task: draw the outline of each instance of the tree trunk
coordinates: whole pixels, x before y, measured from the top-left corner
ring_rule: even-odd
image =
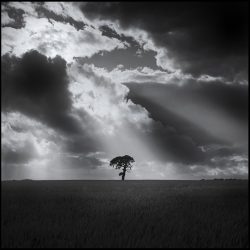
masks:
[[[125,178],[126,169],[123,169],[122,180],[123,182]]]

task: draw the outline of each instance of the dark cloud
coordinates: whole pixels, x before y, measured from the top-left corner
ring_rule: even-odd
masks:
[[[37,12],[39,17],[46,17],[50,21],[51,19],[56,21],[58,22],[67,23],[71,25],[77,30],[82,30],[85,28],[86,24],[83,22],[74,20],[72,17],[68,16],[67,17],[59,15],[45,8],[41,2],[41,5],[37,6],[36,9]]]
[[[142,96],[135,91],[134,88],[129,85],[128,86],[130,90],[128,97],[136,104],[138,104],[147,109],[149,115],[155,122],[151,124],[150,132],[145,132],[145,136],[151,143],[153,145],[162,150],[162,154],[160,156],[162,161],[171,161],[186,164],[202,163],[205,159],[205,155],[199,146],[205,144],[219,141],[210,136],[204,131],[192,123],[168,110],[163,108],[149,99]]]
[[[2,111],[19,111],[29,116],[31,116],[49,125],[66,133],[72,134],[81,132],[81,126],[72,113],[72,104],[71,95],[68,89],[69,82],[67,77],[66,68],[66,62],[58,56],[52,59],[40,54],[36,51],[31,51],[24,54],[22,58],[18,58],[7,54],[2,57]]]
[[[157,53],[152,50],[144,50],[142,45],[138,42],[131,36],[124,35],[123,33],[119,34],[113,29],[106,25],[103,25],[98,28],[102,31],[102,35],[112,38],[115,38],[125,43],[126,49],[116,49],[112,51],[108,52],[106,51],[102,51],[90,58],[91,62],[93,59],[93,63],[96,63],[96,66],[100,65],[100,67],[106,67],[110,70],[114,68],[121,63],[127,69],[131,69],[139,67],[149,67],[153,69],[157,69],[164,70],[159,66],[157,65],[155,57]],[[105,64],[104,66],[104,62],[106,62]]]
[[[182,133],[174,128],[157,123],[154,123],[151,128],[151,131],[145,135],[149,138],[153,145],[157,145],[157,147],[163,151],[159,159],[159,160],[163,161],[181,163],[186,164],[190,164],[201,163],[205,160],[205,155],[199,147],[198,143],[193,140],[189,135]]]
[[[154,102],[154,97],[150,98],[150,96],[146,96],[140,93],[140,86],[138,85],[127,84],[130,90],[128,97],[130,99],[136,104],[140,105],[145,108],[146,108],[149,113],[149,115],[153,120],[161,123],[171,135],[184,135],[194,139],[198,146],[200,145],[214,143],[218,143],[221,141],[216,138],[210,135],[199,127],[190,121],[168,109],[167,106],[163,107],[160,105]],[[150,92],[149,87],[147,90],[149,94]],[[161,138],[161,136],[158,137]]]
[[[148,108],[154,105],[153,100],[158,97],[161,101],[165,111],[170,113],[168,106],[173,99],[175,98],[176,105],[187,105],[191,103],[195,105],[201,105],[206,106],[206,104],[213,105],[213,110],[219,110],[238,121],[243,125],[247,125],[248,119],[248,86],[244,85],[226,84],[217,81],[207,83],[191,81],[183,86],[179,86],[175,84],[165,84],[149,83],[145,84],[125,83],[125,85],[129,87],[130,91],[128,97],[132,99],[132,101],[138,103],[137,98],[147,98],[146,102],[142,105],[147,105],[147,100],[149,103]],[[175,121],[176,117],[171,117],[168,122]],[[151,108],[156,112],[161,107]],[[167,99],[172,97],[172,100]]]
[[[119,34],[113,29],[106,25],[103,25],[99,27],[99,29],[102,33],[103,36],[106,36],[111,38],[115,38],[123,42],[127,42],[131,47],[138,49],[141,47],[139,43],[131,36],[127,36],[123,34]]]
[[[79,63],[82,63],[93,64],[97,67],[105,68],[109,70],[109,71],[112,70],[118,66],[116,65],[123,65],[124,69],[134,69],[138,67],[149,67],[155,70],[158,69],[162,69],[156,65],[156,60],[154,56],[157,54],[153,51],[143,51],[143,50],[139,52],[141,54],[137,54],[138,49],[130,48],[125,49],[115,49],[109,52],[107,51],[101,51],[95,54],[91,57],[80,57],[76,58]]]
[[[215,2],[177,2],[163,2],[127,3],[123,2],[119,3],[86,3],[82,4],[81,8],[83,12],[87,17],[92,19],[96,18],[113,20],[118,20],[123,28],[137,27],[146,30],[152,37],[158,46],[162,46],[167,48],[170,56],[176,61],[185,72],[192,73],[193,75],[208,74],[215,76],[223,76],[233,80],[236,76],[247,80],[247,69],[248,61],[246,56],[248,52],[248,3],[243,1],[223,3]]]
[[[153,124],[149,137],[170,155],[172,158],[171,160],[187,164],[204,163],[209,163],[212,157],[217,157],[228,156],[236,154],[240,155],[247,153],[248,142],[246,137],[248,120],[248,87],[240,85],[228,85],[216,82],[207,84],[209,83],[192,83],[182,86],[171,84],[166,85],[154,83],[143,84],[129,83],[124,84],[129,88],[128,98],[147,109],[151,118],[158,122]],[[211,150],[202,150],[204,145],[221,145]],[[186,115],[177,111],[181,110],[185,110]],[[196,121],[196,117],[200,117],[201,121]],[[232,122],[237,125],[228,124]],[[219,116],[216,112],[220,111]],[[209,128],[210,124],[214,127]],[[169,159],[169,155],[165,156]]]
[[[102,35],[111,38],[115,38],[121,41],[121,42],[125,42],[126,49],[121,49],[117,48],[111,51],[101,51],[95,54],[91,57],[75,57],[79,63],[83,63],[94,64],[95,66],[105,68],[109,70],[112,70],[118,66],[116,65],[123,65],[125,69],[134,69],[138,67],[149,67],[154,70],[158,69],[163,70],[161,67],[157,66],[155,57],[157,53],[152,50],[144,50],[140,44],[131,36],[127,36],[123,34],[119,34],[113,29],[106,25],[103,25],[98,28],[102,33]]]

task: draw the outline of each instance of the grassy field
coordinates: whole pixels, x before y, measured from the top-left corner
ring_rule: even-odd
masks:
[[[248,181],[233,180],[229,181],[93,181],[16,181],[2,182],[1,247],[127,247],[248,247]]]

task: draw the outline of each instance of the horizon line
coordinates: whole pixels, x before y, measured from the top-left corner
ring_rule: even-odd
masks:
[[[247,178],[218,178],[204,179],[206,178],[198,179],[130,179],[122,181],[123,180],[109,179],[31,179],[27,178],[25,179],[6,179],[2,180],[1,178],[1,182],[8,181],[117,181],[121,182],[128,181],[202,181],[221,180],[242,180],[250,180]]]

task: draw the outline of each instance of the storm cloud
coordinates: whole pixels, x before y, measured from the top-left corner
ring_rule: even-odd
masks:
[[[241,80],[247,79],[247,69],[248,61],[246,55],[248,52],[248,2],[240,1],[238,2],[223,3],[207,2],[202,3],[194,2],[168,2],[124,3],[82,3],[81,8],[85,15],[92,19],[106,19],[119,22],[123,28],[139,28],[148,32],[157,45],[167,48],[169,57],[174,59],[175,63],[185,72],[195,75],[208,74],[214,76],[223,76],[231,80],[237,78]]]
[[[22,58],[11,57],[7,54],[2,57],[2,74],[3,72],[2,89],[3,93],[2,98],[2,109],[20,111],[26,114],[41,120],[46,123],[67,133],[80,133],[80,126],[77,121],[71,113],[71,107],[72,103],[68,86],[69,82],[67,78],[66,69],[66,63],[62,58],[58,57],[52,59],[46,57],[35,51],[31,51],[24,54]]]

